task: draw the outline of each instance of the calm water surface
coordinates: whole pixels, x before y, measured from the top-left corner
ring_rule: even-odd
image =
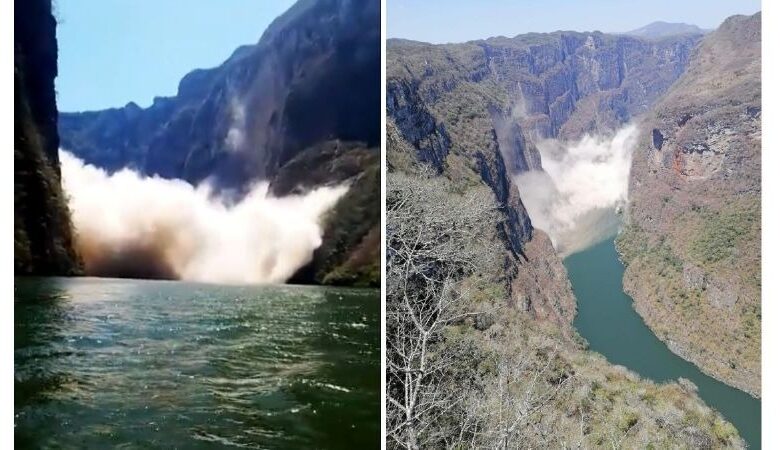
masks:
[[[624,366],[644,377],[660,382],[675,380],[681,377],[691,380],[698,388],[699,396],[710,406],[717,410],[733,424],[751,448],[760,448],[761,434],[761,402],[740,390],[728,386],[704,374],[694,365],[675,355],[653,334],[633,308],[632,299],[623,292],[622,283],[624,268],[615,249],[613,239],[609,239],[582,252],[570,256],[564,260],[578,303],[578,311],[575,321],[575,326],[580,334],[589,342],[591,349],[604,355],[610,362]]]
[[[15,284],[15,440],[19,448],[377,448],[380,442],[380,291],[287,286],[244,287],[153,281],[70,278],[18,279]]]

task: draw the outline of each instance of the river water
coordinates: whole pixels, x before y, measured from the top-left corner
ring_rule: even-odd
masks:
[[[623,292],[622,283],[624,268],[615,249],[613,239],[609,239],[568,257],[564,261],[578,303],[578,311],[574,324],[580,335],[590,343],[590,349],[602,354],[612,363],[624,366],[644,377],[659,382],[671,381],[683,376],[697,385],[699,395],[708,405],[717,410],[734,425],[751,448],[760,448],[761,436],[761,402],[740,390],[730,387],[702,373],[696,366],[672,353],[652,332],[633,308],[632,299]]]
[[[380,291],[293,286],[224,286],[177,282],[75,278],[15,279],[15,439],[18,448],[374,448],[380,444]]]

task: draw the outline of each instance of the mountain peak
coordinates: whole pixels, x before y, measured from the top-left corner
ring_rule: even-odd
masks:
[[[672,23],[660,21],[656,21],[637,29],[623,33],[623,34],[652,39],[661,38],[675,35],[686,34],[705,34],[707,31],[695,25],[683,23]]]

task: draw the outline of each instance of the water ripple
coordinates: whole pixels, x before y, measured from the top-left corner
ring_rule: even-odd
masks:
[[[222,448],[378,447],[380,437],[379,291],[366,291],[285,286],[274,287],[216,286],[189,283],[83,279],[17,279],[15,287],[15,435],[18,445],[39,448],[138,448]]]

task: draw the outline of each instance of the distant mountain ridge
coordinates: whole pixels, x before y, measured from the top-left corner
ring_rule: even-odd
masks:
[[[704,34],[708,31],[692,24],[680,23],[672,23],[661,21],[656,21],[640,28],[623,33],[622,34],[645,38],[654,39],[685,34]]]

